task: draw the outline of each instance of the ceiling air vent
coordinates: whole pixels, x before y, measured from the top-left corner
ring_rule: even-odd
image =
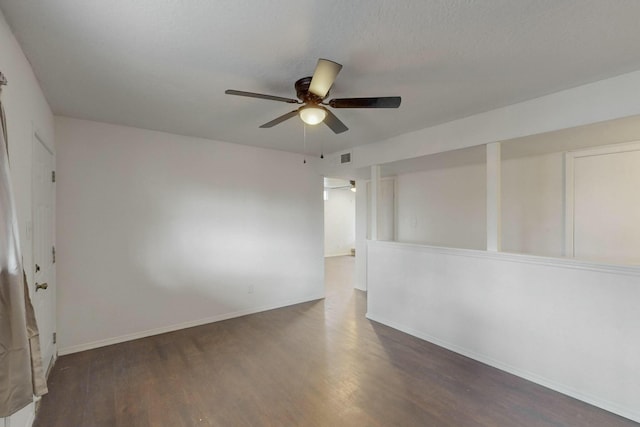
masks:
[[[347,164],[351,163],[351,152],[349,152],[341,154],[340,159],[340,163],[343,164]]]

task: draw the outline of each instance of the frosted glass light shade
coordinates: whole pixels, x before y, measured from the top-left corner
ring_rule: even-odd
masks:
[[[326,115],[326,111],[322,108],[315,106],[308,106],[300,109],[299,114],[303,122],[309,125],[315,125],[321,123],[325,119]]]

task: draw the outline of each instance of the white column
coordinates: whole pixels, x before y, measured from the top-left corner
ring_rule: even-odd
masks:
[[[572,258],[575,256],[574,245],[574,190],[574,171],[574,154],[570,152],[564,154],[564,181],[565,185],[564,198],[564,256]]]
[[[501,250],[501,144],[499,142],[486,144],[486,188],[487,224],[486,229],[487,237],[486,241],[487,247],[487,251],[498,252]]]
[[[380,165],[372,165],[371,168],[371,213],[371,229],[370,240],[378,240],[378,216],[379,206],[380,184]]]

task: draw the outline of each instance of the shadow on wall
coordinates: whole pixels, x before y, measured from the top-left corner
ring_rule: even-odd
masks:
[[[96,276],[91,285],[77,288],[73,297],[83,302],[74,309],[74,318],[83,320],[83,326],[72,331],[62,329],[60,335],[61,347],[71,346],[186,322],[215,320],[216,316],[229,317],[323,297],[323,276],[288,265],[313,258],[318,249],[309,247],[305,235],[285,232],[293,217],[302,214],[293,206],[272,207],[267,215],[246,206],[245,218],[231,218],[233,212],[220,212],[220,197],[213,202],[210,195],[194,193],[190,196],[183,195],[155,200],[141,200],[133,209],[146,210],[136,214],[148,218],[147,222],[134,224],[126,230],[117,230],[101,239],[101,251],[111,262],[106,266],[89,251],[79,254],[83,259],[75,259],[75,263],[93,272]],[[85,235],[86,242],[76,241],[76,245],[90,247],[92,235]],[[69,299],[65,287],[61,286],[62,298]],[[237,200],[229,200],[229,204],[238,204]],[[279,218],[279,223],[274,223],[274,218]]]

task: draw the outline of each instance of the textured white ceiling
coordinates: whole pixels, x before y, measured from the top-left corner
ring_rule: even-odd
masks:
[[[193,0],[123,0],[101,1],[71,0],[0,0],[0,6],[34,69],[55,114],[298,152],[303,151],[302,124],[296,117],[271,129],[258,129],[260,125],[294,108],[283,103],[224,95],[224,90],[229,88],[295,98],[293,82],[312,73],[319,56],[344,64],[330,97],[401,96],[404,100],[399,110],[333,110],[351,130],[338,136],[323,125],[307,131],[307,150],[312,153],[329,152],[368,143],[586,83],[640,69],[640,0],[425,0],[403,1],[368,0],[352,1],[315,0],[229,1]]]

